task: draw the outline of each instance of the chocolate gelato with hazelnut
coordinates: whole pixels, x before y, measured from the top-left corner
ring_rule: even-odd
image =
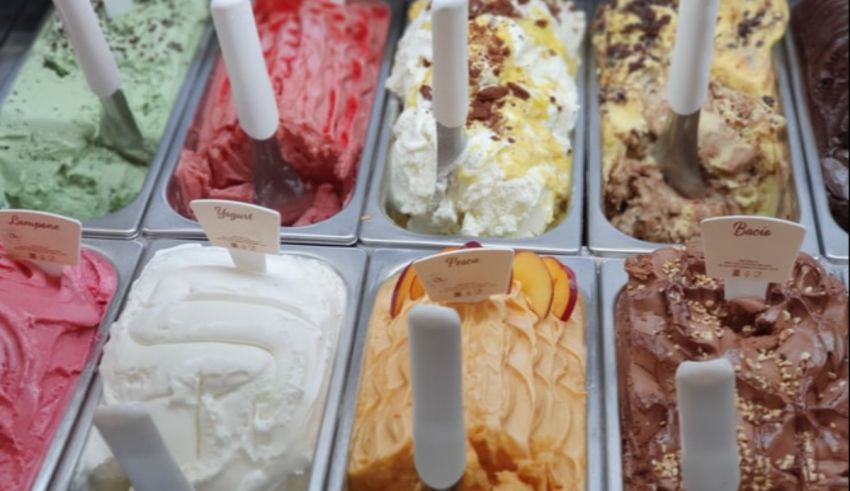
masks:
[[[848,293],[839,278],[829,275],[815,259],[803,254],[797,259],[791,279],[784,284],[770,284],[766,299],[747,298],[724,301],[723,282],[707,276],[702,248],[694,242],[686,248],[669,248],[627,259],[628,283],[616,303],[616,339],[623,460],[624,489],[632,490],[681,490],[679,431],[675,387],[675,372],[680,362],[727,358],[736,370],[739,454],[741,469],[741,490],[835,490],[848,488]]]

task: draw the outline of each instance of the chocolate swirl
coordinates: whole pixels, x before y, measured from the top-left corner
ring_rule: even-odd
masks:
[[[679,462],[679,434],[674,376],[680,362],[726,357],[736,369],[738,396],[738,436],[743,490],[821,490],[848,489],[848,294],[839,280],[827,274],[813,258],[801,254],[795,265],[792,279],[783,285],[771,284],[766,300],[752,298],[724,301],[722,282],[706,276],[702,248],[691,244],[687,249],[666,249],[628,259],[626,266],[630,281],[616,303],[616,322],[624,484],[626,489],[681,489]]]

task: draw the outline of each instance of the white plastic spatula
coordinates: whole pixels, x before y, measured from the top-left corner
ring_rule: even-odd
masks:
[[[228,76],[240,125],[252,141],[252,161],[254,172],[254,200],[257,204],[278,211],[283,224],[291,224],[303,215],[312,203],[311,194],[290,164],[284,161],[279,144],[275,136],[279,125],[279,111],[265,62],[250,0],[212,0],[212,14]]]
[[[108,17],[112,19],[118,18],[132,10],[133,6],[133,0],[104,0],[104,6]]]
[[[411,310],[408,317],[413,405],[414,463],[421,480],[431,489],[451,489],[461,482],[466,466],[466,438],[463,409],[461,342],[460,318],[454,309],[430,305],[416,305]]]
[[[671,108],[664,130],[660,136],[655,150],[657,161],[668,183],[682,195],[689,198],[699,198],[705,194],[706,188],[702,175],[698,151],[698,135],[701,109],[707,100],[718,10],[719,0],[680,0],[676,35],[670,67],[667,89],[667,98]]]
[[[130,481],[135,491],[193,491],[193,487],[177,465],[145,407],[139,403],[100,407],[96,410],[93,421],[124,472]]]
[[[53,0],[59,13],[68,38],[86,78],[88,84],[93,93],[101,100],[102,109],[99,130],[99,138],[103,144],[133,163],[146,166],[152,154],[147,150],[143,138],[121,87],[121,80],[116,61],[99,26],[97,17],[89,0]]]
[[[677,369],[676,380],[681,442],[681,464],[684,489],[688,491],[737,491],[740,483],[740,472],[736,434],[737,415],[736,404],[735,371],[727,359],[719,359],[705,362],[683,362]]]
[[[433,0],[431,7],[432,23],[433,72],[432,91],[433,109],[436,120],[438,176],[445,176],[451,173],[458,156],[463,152],[465,144],[464,130],[468,113],[469,99],[468,52],[467,32],[468,28],[468,0]]]

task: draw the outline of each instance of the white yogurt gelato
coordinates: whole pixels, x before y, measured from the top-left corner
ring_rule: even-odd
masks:
[[[173,455],[197,491],[284,490],[289,479],[300,480],[309,469],[345,306],[346,288],[341,278],[328,266],[316,260],[295,256],[269,256],[266,274],[247,273],[234,268],[225,248],[186,245],[158,252],[135,283],[121,317],[112,328],[100,369],[104,385],[104,404],[142,402],[147,407]],[[128,490],[129,486],[98,432],[94,429],[76,482],[79,489]]]

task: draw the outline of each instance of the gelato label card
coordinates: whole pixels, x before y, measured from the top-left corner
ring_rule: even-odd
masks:
[[[793,266],[799,253],[806,231],[805,227],[796,223],[773,218],[749,216],[730,216],[706,219],[702,223],[702,230],[707,272],[708,276],[726,279],[727,289],[727,298],[750,295],[764,296],[768,282],[783,283],[791,277]]]
[[[467,303],[482,301],[495,294],[503,294],[509,292],[514,253],[512,249],[486,248],[471,248],[443,253],[416,261],[413,266],[429,297],[436,302]]]
[[[78,264],[80,257],[82,226],[80,221],[49,213],[24,210],[0,210],[0,240],[12,257],[36,263],[51,275],[61,275],[61,266],[73,266]]]
[[[252,204],[223,200],[194,200],[189,204],[211,243],[216,246],[228,248],[237,266],[249,269],[265,270],[265,262],[264,255],[279,255],[280,214],[276,211]]]

